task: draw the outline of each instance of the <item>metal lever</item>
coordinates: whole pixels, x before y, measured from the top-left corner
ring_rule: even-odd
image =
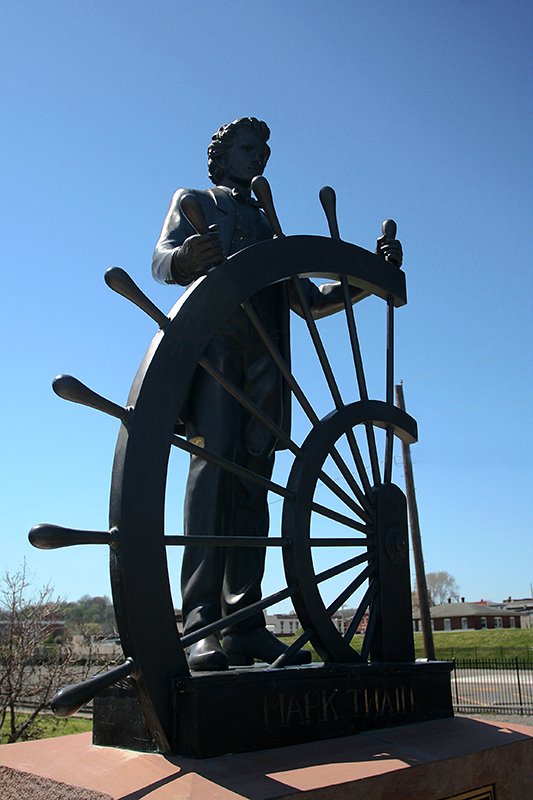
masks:
[[[33,526],[29,532],[28,539],[33,546],[39,549],[47,550],[82,544],[111,544],[111,535],[109,531],[97,531],[77,530],[45,523]]]
[[[251,187],[263,209],[273,231],[275,236],[280,237],[284,237],[281,226],[274,207],[273,199],[271,189],[268,180],[263,176],[257,176],[252,179]]]
[[[397,225],[395,221],[391,219],[385,219],[382,224],[382,232],[383,236],[387,239],[396,239],[397,231]]]
[[[340,239],[340,235],[336,213],[336,194],[333,188],[329,186],[325,186],[320,189],[319,195],[320,201],[324,210],[328,224],[330,235],[332,239]]]
[[[69,685],[58,691],[51,700],[51,707],[54,715],[60,717],[69,717],[89,702],[100,691],[109,687],[132,674],[135,669],[133,659],[129,658],[123,663],[82,683]]]
[[[121,420],[124,425],[127,422],[130,410],[119,405],[99,395],[77,379],[69,375],[59,375],[52,381],[52,387],[55,393],[60,397],[69,401],[82,404],[108,414]]]
[[[111,289],[127,299],[137,306],[152,318],[162,330],[168,325],[169,319],[141,290],[125,270],[119,267],[111,267],[104,273],[104,279],[106,283]]]

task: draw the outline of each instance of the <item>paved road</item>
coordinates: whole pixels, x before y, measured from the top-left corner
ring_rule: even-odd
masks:
[[[496,714],[476,712],[470,713],[456,713],[455,716],[460,717],[465,717],[470,719],[475,718],[484,721],[496,722],[502,725],[511,724],[533,727],[533,714],[525,714],[521,715],[517,714]]]

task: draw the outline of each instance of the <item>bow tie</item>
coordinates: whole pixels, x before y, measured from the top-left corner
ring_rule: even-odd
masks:
[[[258,201],[254,199],[250,196],[244,195],[237,190],[234,187],[231,191],[231,197],[238,202],[243,203],[255,208],[259,208],[261,207]]]

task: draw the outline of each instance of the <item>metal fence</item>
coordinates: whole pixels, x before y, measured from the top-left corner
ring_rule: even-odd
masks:
[[[533,662],[533,645],[511,645],[507,643],[500,646],[444,646],[438,641],[436,645],[438,660],[458,660],[462,661],[471,659],[488,660],[508,660],[517,658],[519,659]],[[420,646],[417,651],[417,655],[424,657],[423,647]]]
[[[497,714],[516,714],[529,715],[533,714],[533,662],[516,658],[506,659],[479,660],[475,659],[457,659],[452,677],[452,689],[454,709],[459,712],[470,713],[481,712]]]

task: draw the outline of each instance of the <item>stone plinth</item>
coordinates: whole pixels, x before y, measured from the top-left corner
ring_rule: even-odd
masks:
[[[194,758],[208,757],[290,745],[364,732],[370,730],[451,717],[453,713],[450,684],[451,662],[388,664],[321,664],[267,671],[263,668],[237,669],[226,672],[200,673],[176,681],[174,696],[174,729],[170,737],[172,752]],[[151,751],[156,749],[146,729],[132,690],[112,688],[95,698],[93,740],[95,744]]]
[[[491,794],[499,800],[524,800],[533,796],[533,730],[526,727],[485,722],[468,718],[453,718],[368,732],[352,736],[250,753],[198,760],[96,746],[91,743],[91,734],[85,734],[0,747],[0,764],[38,779],[43,778],[105,794],[114,800],[261,800],[292,798],[315,800],[445,800],[469,792],[469,800],[489,800]],[[9,800],[9,769],[0,771],[0,797]]]

